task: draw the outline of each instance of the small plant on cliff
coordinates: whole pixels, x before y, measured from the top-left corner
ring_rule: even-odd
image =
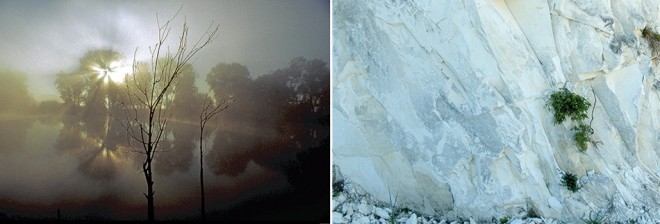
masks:
[[[591,139],[590,135],[594,133],[593,129],[588,125],[582,124],[581,124],[576,127],[573,127],[572,130],[577,131],[574,136],[574,139],[576,143],[576,145],[581,152],[585,152],[587,149],[587,143],[592,140]]]
[[[581,188],[578,184],[578,178],[576,175],[569,172],[562,172],[561,185],[567,187],[567,189],[571,191],[572,192],[576,192]]]
[[[583,222],[585,222],[585,224],[601,224],[606,223],[605,221],[607,218],[607,213],[603,212],[604,211],[593,213],[593,211],[590,211],[588,219],[583,219]]]
[[[587,111],[591,105],[585,98],[581,96],[571,92],[565,88],[561,88],[560,90],[552,94],[548,103],[548,106],[551,107],[554,112],[555,124],[560,124],[565,121],[566,117],[570,117],[574,121],[581,121],[588,118]]]
[[[509,216],[505,216],[501,218],[500,217],[499,222],[501,224],[508,224],[509,222]]]
[[[337,180],[339,181],[334,181],[332,186],[333,188],[333,197],[337,197],[339,194],[339,193],[344,191],[344,180]]]
[[[591,141],[591,136],[594,132],[590,125],[582,124],[580,122],[588,117],[587,111],[591,105],[584,97],[571,92],[565,88],[561,88],[560,90],[552,94],[546,106],[554,112],[554,123],[555,125],[563,123],[567,117],[578,124],[570,130],[577,131],[573,137],[579,150],[582,152],[586,151],[588,147],[587,143]]]
[[[655,32],[651,29],[651,27],[646,26],[642,31],[642,37],[646,39],[649,43],[650,47],[652,51],[652,57],[655,58],[660,51],[660,34],[659,34]]]
[[[529,207],[529,203],[527,208],[525,217],[528,218],[540,218],[540,217],[536,211],[534,207]]]

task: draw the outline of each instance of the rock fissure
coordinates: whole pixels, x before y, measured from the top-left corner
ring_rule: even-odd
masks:
[[[334,162],[346,178],[362,188],[376,200],[388,202],[388,188],[397,193],[401,203],[419,215],[468,215],[479,221],[513,214],[521,208],[533,208],[540,216],[570,223],[580,222],[586,215],[614,204],[608,222],[627,222],[629,218],[648,223],[660,222],[660,206],[651,192],[660,192],[659,183],[658,163],[660,126],[660,95],[654,85],[656,66],[645,44],[634,44],[639,31],[656,18],[660,2],[651,0],[627,1],[572,0],[440,1],[362,1],[334,0],[333,19],[342,23],[333,27],[333,144]],[[595,129],[587,153],[580,153],[575,148],[571,125],[554,126],[551,113],[544,107],[546,97],[562,84],[593,102],[584,123]],[[576,193],[568,193],[560,184],[558,168],[586,177],[584,187]],[[614,202],[608,202],[607,195],[619,195]],[[638,208],[649,208],[644,213]]]

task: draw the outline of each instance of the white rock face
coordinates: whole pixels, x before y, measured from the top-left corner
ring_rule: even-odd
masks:
[[[554,197],[550,197],[549,199],[548,197],[548,204],[550,207],[551,208],[557,210],[561,210],[563,207],[558,199]]]
[[[395,203],[429,215],[473,217],[478,221],[533,208],[538,215],[568,222],[579,222],[591,212],[614,205],[609,221],[624,221],[638,217],[647,220],[660,220],[660,162],[660,79],[647,42],[640,34],[645,26],[656,28],[660,22],[660,0],[498,0],[480,1],[429,0],[407,1],[366,1],[334,0],[333,5],[333,118],[333,162],[342,174],[380,201]],[[593,102],[593,141],[586,153],[580,153],[574,145],[571,124],[553,125],[553,114],[544,107],[549,94],[564,86]],[[582,189],[575,194],[560,186],[560,169],[581,176]]]
[[[344,218],[341,213],[335,212],[334,211],[332,215],[333,223],[347,223],[347,222]]]
[[[362,216],[364,217],[359,217],[361,218],[357,219],[356,223],[361,224],[369,224],[370,222],[370,221],[369,217]]]
[[[390,218],[389,213],[386,211],[380,208],[375,208],[374,210],[374,214],[375,214],[379,217],[389,220]]]
[[[371,207],[369,206],[365,203],[360,203],[362,204],[358,205],[358,211],[364,215],[368,215],[371,214]]]
[[[406,221],[405,224],[417,224],[417,220],[418,222],[416,214],[413,213]]]

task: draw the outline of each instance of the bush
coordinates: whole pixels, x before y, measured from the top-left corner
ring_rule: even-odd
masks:
[[[578,125],[580,126],[574,127],[571,130],[577,131],[574,136],[574,139],[576,143],[576,145],[581,152],[585,152],[586,151],[588,146],[587,143],[592,140],[591,139],[590,135],[594,133],[592,128],[588,125],[582,124]]]
[[[556,124],[561,124],[565,120],[568,115],[573,121],[579,121],[583,120],[588,117],[587,111],[591,105],[584,97],[578,95],[571,92],[565,88],[561,88],[561,90],[556,92],[551,95],[548,104],[554,112],[555,121],[553,122]]]
[[[593,213],[593,211],[590,211],[589,218],[587,219],[583,219],[583,222],[585,222],[585,224],[601,224],[606,223],[605,221],[607,217],[606,215],[608,214],[599,212]]]
[[[333,188],[333,197],[335,197],[339,195],[339,193],[344,191],[344,180],[340,180],[338,181],[334,181],[332,186]]]
[[[561,184],[562,186],[566,186],[568,190],[569,190],[572,192],[576,192],[581,188],[578,184],[578,178],[576,175],[569,172],[563,172],[562,175]]]
[[[571,130],[577,131],[573,137],[579,150],[582,152],[586,151],[588,147],[587,143],[591,140],[591,136],[594,132],[590,125],[580,124],[580,122],[588,117],[587,112],[591,104],[583,97],[571,92],[565,88],[561,88],[560,90],[552,94],[546,106],[553,110],[555,119],[554,122],[555,125],[563,123],[566,119],[568,117],[579,124],[578,126],[571,128]]]
[[[649,39],[660,40],[660,34],[655,33],[650,27],[645,27],[642,31],[642,36],[645,38]]]

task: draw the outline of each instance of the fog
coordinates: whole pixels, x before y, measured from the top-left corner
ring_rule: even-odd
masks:
[[[200,53],[194,67],[201,74],[207,74],[217,62],[236,62],[248,67],[252,75],[258,76],[277,69],[288,64],[291,59],[300,56],[329,62],[330,25],[329,14],[329,1],[317,0],[281,0],[273,1],[263,0],[177,1],[4,1],[0,2],[0,28],[5,32],[0,32],[0,67],[18,69],[30,75],[29,86],[35,90],[33,94],[38,97],[56,98],[58,94],[52,85],[55,73],[61,70],[69,70],[74,69],[79,58],[92,49],[112,49],[131,59],[136,47],[141,47],[140,59],[144,59],[148,56],[146,47],[154,44],[157,39],[156,13],[162,21],[169,19],[182,6],[180,15],[174,22],[172,33],[177,34],[185,16],[191,27],[191,40],[199,37],[212,22],[220,26],[220,38],[206,50]]]
[[[127,100],[129,84],[118,73],[131,73],[134,60],[140,66],[149,62],[149,50],[158,40],[158,26],[174,16],[170,38],[165,44],[176,50],[183,21],[190,26],[189,42],[199,39],[209,27],[219,26],[219,37],[196,55],[191,66],[185,68],[169,93],[166,109],[172,112],[153,165],[156,214],[156,220],[185,219],[195,220],[199,214],[199,114],[204,101],[230,100],[227,108],[209,123],[209,130],[203,137],[206,204],[211,219],[286,219],[327,220],[329,175],[329,1],[229,1],[0,1],[0,97],[0,199],[0,219],[54,219],[59,209],[64,220],[86,219],[139,220],[146,218],[145,181],[141,166],[143,158],[127,135],[125,106],[133,102]],[[231,210],[251,207],[253,216]],[[268,214],[267,209],[293,215]],[[294,212],[300,206],[307,210]]]

